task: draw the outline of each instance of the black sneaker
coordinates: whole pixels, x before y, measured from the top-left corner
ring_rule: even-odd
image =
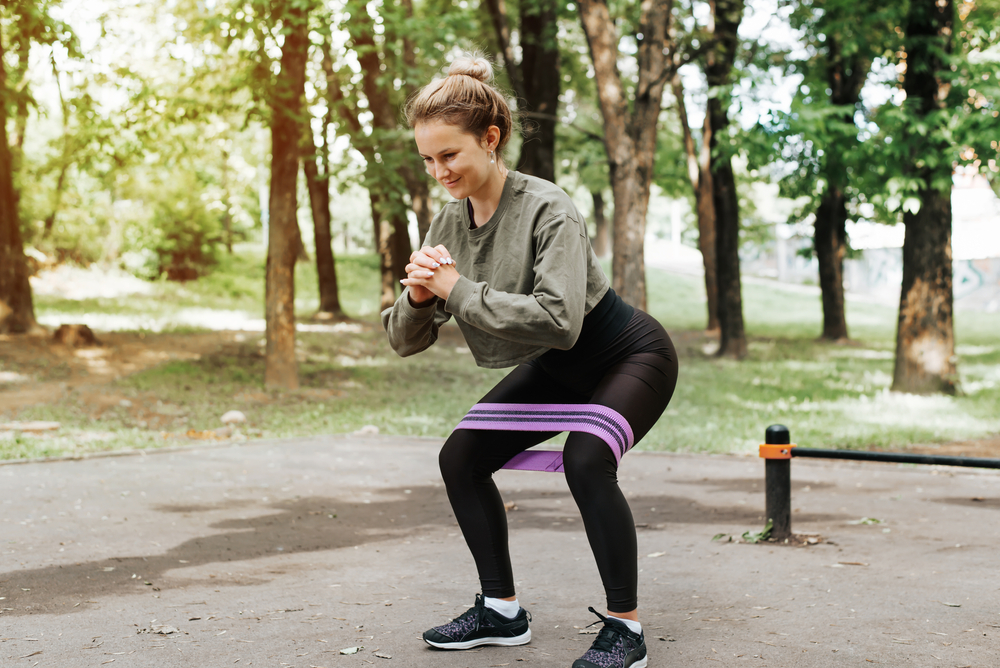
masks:
[[[646,648],[643,634],[635,634],[624,624],[614,619],[609,619],[590,607],[589,610],[598,616],[604,625],[590,649],[579,659],[572,664],[572,668],[645,668],[647,664]]]
[[[529,626],[530,614],[522,607],[515,618],[511,620],[491,609],[486,607],[482,595],[477,594],[474,606],[451,622],[424,632],[423,639],[434,648],[460,650],[486,645],[514,646],[526,644],[531,640],[531,632]]]

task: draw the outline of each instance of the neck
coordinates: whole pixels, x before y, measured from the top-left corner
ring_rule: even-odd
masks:
[[[470,195],[469,200],[472,205],[474,216],[474,225],[478,227],[488,222],[498,207],[509,170],[500,163],[497,172],[487,185],[474,195]]]

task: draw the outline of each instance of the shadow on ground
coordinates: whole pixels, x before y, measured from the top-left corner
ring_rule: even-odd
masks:
[[[79,611],[102,596],[134,594],[206,584],[205,578],[192,579],[170,573],[177,570],[291,554],[341,549],[423,533],[436,527],[453,528],[455,521],[442,486],[385,489],[381,499],[362,504],[332,497],[299,498],[270,505],[278,512],[246,518],[226,519],[208,526],[221,532],[189,539],[161,554],[113,557],[95,561],[0,573],[0,591],[4,596],[4,616]],[[647,495],[630,498],[636,523],[646,530],[661,530],[668,524],[742,524],[749,527],[759,525],[762,510],[748,505],[710,506],[681,496]],[[508,514],[511,530],[582,531],[582,524],[569,492],[522,492],[509,495],[516,505]],[[164,505],[151,508],[160,513],[188,515],[203,512],[231,511],[257,504],[231,501],[212,505]],[[218,587],[258,585],[260,578],[220,574],[207,582]],[[820,521],[839,518],[833,515],[796,516],[797,521]]]

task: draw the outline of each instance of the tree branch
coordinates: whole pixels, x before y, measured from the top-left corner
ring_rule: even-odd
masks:
[[[504,0],[483,0],[490,16],[504,62],[504,66],[517,99],[525,99],[525,90],[518,66],[514,59],[513,52],[510,42],[510,33],[506,8]]]

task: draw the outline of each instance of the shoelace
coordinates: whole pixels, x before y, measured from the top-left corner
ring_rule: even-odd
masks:
[[[596,611],[593,607],[588,607],[589,611],[593,613],[599,617],[599,621],[588,625],[588,628],[602,622],[605,624],[598,635],[591,647],[592,650],[598,650],[606,652],[610,652],[614,650],[617,643],[617,637],[623,635],[622,631],[612,624],[608,618]]]
[[[475,616],[475,630],[479,630],[481,626],[486,613],[486,608],[484,598],[479,594],[477,593],[474,606],[458,617],[453,620],[453,624],[462,621],[472,616]]]

